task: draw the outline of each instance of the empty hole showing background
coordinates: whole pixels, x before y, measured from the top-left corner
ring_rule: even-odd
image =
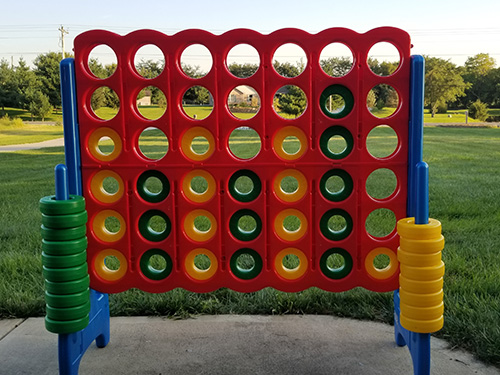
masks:
[[[194,137],[191,143],[191,149],[195,154],[199,155],[203,155],[207,153],[210,147],[209,144],[208,140],[203,136],[198,136]]]
[[[290,155],[294,155],[298,153],[300,151],[302,146],[300,140],[295,136],[287,136],[284,140],[282,144],[282,148],[285,153]]]
[[[372,198],[377,199],[383,199],[387,198],[392,195],[395,191],[397,187],[397,178],[393,171],[385,168],[381,168],[372,172],[368,177],[366,181],[366,191]]]
[[[250,270],[254,268],[256,264],[254,257],[249,254],[242,254],[237,257],[236,264],[239,269],[246,270]]]
[[[167,224],[164,218],[158,215],[153,215],[148,222],[149,230],[155,234],[160,234],[164,232],[167,228]]]
[[[136,99],[136,103],[137,109],[141,115],[145,118],[149,120],[156,120],[160,118],[165,113],[167,106],[166,98],[162,90],[154,86],[148,86],[140,91]]]
[[[247,78],[253,75],[258,70],[260,62],[259,54],[255,48],[247,44],[238,44],[232,48],[229,52],[227,56],[226,63],[228,70],[235,76],[239,78]]]
[[[257,222],[253,216],[249,215],[243,215],[238,221],[238,228],[241,232],[246,233],[253,233],[257,228]]]
[[[346,75],[351,69],[353,65],[353,56],[351,51],[346,45],[341,43],[336,42],[328,45],[323,49],[320,55],[320,65],[323,71],[328,75],[332,77],[342,77]]]
[[[236,179],[235,184],[235,189],[238,193],[243,194],[249,194],[254,189],[254,185],[252,179],[247,176],[241,176]]]
[[[303,49],[297,45],[292,43],[288,43],[280,46],[275,52],[273,56],[273,66],[276,72],[280,75],[287,78],[291,78],[296,77],[301,74],[304,70],[307,64],[307,57]]]
[[[160,129],[153,127],[149,127],[144,130],[139,137],[138,142],[139,149],[142,154],[147,158],[153,160],[158,160],[164,157],[167,153],[169,148],[169,144],[168,139],[164,133]]]
[[[366,104],[368,109],[375,117],[380,118],[386,118],[394,114],[398,108],[399,102],[399,96],[396,90],[392,86],[385,84],[379,84],[371,89],[367,97]]]
[[[273,107],[276,113],[281,117],[285,119],[291,119],[299,117],[303,114],[307,107],[307,98],[303,90],[297,86],[293,85],[287,85],[282,87],[275,93],[273,101]]]
[[[334,215],[329,218],[328,223],[328,229],[333,233],[340,233],[346,229],[347,227],[347,222],[345,218],[343,216],[339,215]]]
[[[376,237],[384,237],[392,233],[395,228],[396,224],[396,218],[394,212],[388,209],[384,208],[380,208],[373,211],[369,214],[366,220],[365,226],[367,231],[371,236]]]
[[[261,139],[258,133],[254,129],[247,127],[239,127],[232,131],[229,137],[228,143],[231,153],[236,157],[240,159],[250,159],[258,155],[261,149]]]
[[[148,44],[139,48],[135,55],[134,60],[134,65],[136,70],[138,74],[145,78],[150,79],[155,78],[161,74],[164,69],[165,59],[163,53],[157,45]]]
[[[328,95],[326,102],[326,110],[332,114],[338,114],[342,112],[345,108],[346,104],[344,99],[341,95],[337,94],[333,94],[329,96]]]
[[[392,155],[397,148],[398,144],[398,137],[395,131],[391,127],[383,125],[379,125],[371,130],[367,137],[366,144],[368,152],[373,156],[377,158],[383,158]]]
[[[326,263],[328,268],[333,271],[342,269],[344,267],[345,263],[345,259],[341,254],[335,253],[327,257],[327,259]]]
[[[331,137],[330,137],[328,141],[328,149],[331,153],[336,155],[341,154],[346,150],[347,146],[347,142],[345,138],[343,136],[339,135],[335,135]]]
[[[213,99],[212,95],[209,90],[204,87],[200,86],[192,86],[184,93],[182,101],[182,107],[185,114],[189,117],[196,120],[202,120],[208,117],[212,113],[213,107]]]
[[[367,63],[373,73],[382,76],[387,76],[392,75],[396,71],[399,66],[400,62],[400,55],[398,49],[392,44],[388,42],[380,42],[373,45],[369,51]]]
[[[256,90],[250,86],[245,85],[241,85],[234,88],[230,93],[227,100],[228,109],[233,116],[239,119],[244,119],[242,120],[253,118],[257,114],[261,107],[260,98]]]
[[[194,44],[187,47],[183,52],[181,56],[181,67],[183,71],[188,77],[193,78],[200,78],[205,76],[211,70],[213,62],[212,56],[208,48],[200,44]]]
[[[110,88],[106,86],[102,86],[94,91],[91,97],[91,107],[94,113],[99,119],[106,120],[110,120],[115,117],[119,110],[120,106],[120,101],[118,96],[115,91]]]
[[[116,71],[117,65],[117,58],[115,53],[108,45],[101,44],[92,49],[89,55],[88,63],[90,71],[95,77],[103,79],[110,77]]]

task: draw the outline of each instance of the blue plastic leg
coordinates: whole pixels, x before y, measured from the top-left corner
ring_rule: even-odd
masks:
[[[395,340],[397,345],[402,346],[407,345],[409,349],[413,364],[414,371],[414,375],[430,375],[431,350],[430,345],[430,334],[426,333],[419,333],[406,330],[400,323],[400,304],[399,291],[394,291],[394,318],[395,322],[394,326],[395,330]]]
[[[86,328],[78,332],[70,334],[59,334],[59,375],[78,375],[79,364],[85,352],[95,339],[97,347],[105,347],[108,343],[110,338],[109,307],[108,295],[96,291],[91,288],[90,292],[91,306],[89,324]]]

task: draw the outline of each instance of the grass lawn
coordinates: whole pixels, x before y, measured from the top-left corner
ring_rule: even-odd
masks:
[[[445,287],[445,327],[435,335],[444,338],[454,346],[469,350],[485,361],[500,366],[500,325],[500,238],[498,229],[500,224],[500,201],[498,197],[500,182],[500,129],[448,128],[431,128],[425,128],[424,159],[430,163],[430,212],[432,217],[441,220],[446,241],[443,257],[446,264]],[[0,154],[0,251],[0,317],[44,316],[43,281],[41,267],[39,198],[54,193],[53,169],[56,164],[64,161],[63,148],[47,149]],[[314,288],[295,294],[283,293],[268,288],[255,293],[241,294],[225,289],[205,294],[195,294],[179,289],[164,294],[149,294],[134,290],[111,296],[111,314],[116,315],[161,315],[185,317],[191,314],[222,314],[226,313],[257,314],[309,313],[330,314],[392,323],[392,293],[374,293],[358,288],[342,293],[327,293]],[[253,153],[252,148],[258,147],[258,141],[249,134],[240,131],[234,135],[231,147],[233,153]],[[385,139],[387,129],[381,128],[379,136]],[[293,189],[293,181],[289,181],[283,189]],[[296,147],[290,139],[290,149]],[[371,195],[372,187],[369,183],[367,187]],[[387,183],[392,184],[388,174]]]
[[[40,124],[33,125],[28,123],[20,124],[16,121],[11,121],[7,122],[0,118],[0,146],[17,144],[22,143],[34,143],[59,138],[63,136],[63,129],[61,125],[38,125]]]

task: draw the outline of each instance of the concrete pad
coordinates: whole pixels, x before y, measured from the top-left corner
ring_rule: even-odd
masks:
[[[186,320],[171,320],[158,317],[120,317],[111,319],[111,342],[106,348],[98,349],[93,343],[82,360],[80,375],[109,374],[239,374],[378,374],[389,375],[412,374],[411,360],[407,348],[396,347],[393,338],[393,327],[378,323],[358,321],[327,316],[249,316],[226,315],[222,316],[203,316]],[[44,327],[43,318],[30,318],[0,341],[0,374],[57,374],[57,336],[46,331]],[[469,354],[449,350],[445,342],[432,338],[432,374],[444,375],[448,374],[459,375],[471,374],[488,375],[500,375],[500,370],[476,362]]]
[[[3,338],[22,323],[24,319],[6,319],[4,320],[0,320],[0,340]]]

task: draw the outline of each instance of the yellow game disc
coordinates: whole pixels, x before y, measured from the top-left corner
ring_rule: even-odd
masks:
[[[307,258],[303,252],[298,249],[289,247],[282,250],[276,255],[274,263],[275,270],[278,274],[280,276],[288,280],[293,280],[297,279],[301,277],[306,273],[308,266],[308,262]],[[283,265],[283,259],[288,255],[295,255],[299,260],[299,265],[291,270]]]
[[[305,235],[307,231],[308,225],[307,219],[303,213],[295,209],[285,209],[276,215],[274,222],[274,226],[275,232],[280,239],[291,242],[296,241],[300,239]],[[298,229],[294,231],[290,231],[285,228],[284,224],[284,220],[290,216],[294,216],[298,218],[300,222],[300,225]]]
[[[207,280],[214,276],[217,271],[218,267],[218,262],[216,257],[210,250],[202,248],[197,248],[188,253],[185,259],[184,264],[185,270],[187,274],[191,277],[196,280],[202,281]],[[204,270],[197,267],[195,263],[195,258],[199,255],[203,255],[207,256],[210,261],[210,264],[208,268]]]
[[[303,156],[306,151],[308,147],[307,137],[302,130],[296,127],[292,126],[287,126],[282,128],[275,133],[273,139],[273,149],[278,156],[282,159],[287,160],[296,160]],[[296,137],[300,144],[299,150],[294,153],[287,153],[284,148],[283,145],[287,137]]]
[[[110,128],[105,127],[101,127],[92,132],[88,139],[88,150],[94,158],[100,161],[112,161],[118,157],[122,150],[122,142],[120,137],[118,133],[114,130]],[[109,153],[102,152],[99,146],[99,141],[104,138],[110,138],[113,143],[113,150]]]
[[[121,215],[117,212],[113,210],[103,210],[96,215],[93,219],[92,224],[92,228],[95,235],[99,240],[110,243],[115,242],[121,239],[125,233],[126,229],[125,221]],[[105,222],[107,218],[115,218],[118,220],[119,228],[117,228],[117,231],[109,231],[106,227]]]
[[[276,196],[280,199],[285,202],[296,202],[303,198],[307,191],[308,187],[307,181],[304,175],[300,172],[296,170],[292,169],[287,169],[277,174],[274,179],[273,186],[273,190]],[[298,186],[296,191],[289,193],[282,190],[281,184],[282,180],[287,177],[292,177],[296,179],[298,183]]]
[[[203,203],[208,201],[215,195],[216,189],[216,182],[213,176],[208,172],[204,170],[193,170],[185,175],[182,180],[182,191],[186,198],[195,203]],[[204,192],[200,193],[193,190],[191,184],[194,177],[201,177],[205,179],[207,183],[207,188]]]
[[[200,127],[193,127],[188,130],[182,135],[181,142],[181,149],[184,155],[189,159],[195,161],[202,161],[207,159],[214,153],[215,149],[215,141],[213,136],[210,131],[204,128]],[[200,153],[195,152],[192,147],[193,145],[193,140],[197,137],[201,137],[205,138],[208,143],[208,149],[206,152]]]
[[[201,209],[197,209],[190,212],[186,215],[184,219],[184,223],[183,227],[187,237],[196,242],[204,242],[208,241],[214,237],[217,231],[217,223],[215,218],[210,212]],[[206,217],[210,222],[210,227],[207,231],[202,231],[196,228],[195,223],[195,219],[199,217]]]
[[[128,267],[126,258],[122,253],[116,250],[112,249],[107,249],[99,252],[95,258],[93,263],[94,269],[98,276],[104,280],[113,282],[118,280],[125,276]],[[110,268],[105,263],[112,261],[106,258],[110,257],[114,257],[118,260],[119,264],[118,268],[114,270]]]
[[[123,195],[124,191],[124,186],[123,181],[120,176],[116,173],[112,171],[108,170],[103,170],[98,172],[92,177],[90,185],[91,192],[94,197],[100,202],[109,204],[117,202]],[[118,188],[116,192],[110,193],[104,189],[104,180],[107,178],[111,178],[115,180],[118,184]]]
[[[380,247],[373,250],[369,253],[365,259],[365,268],[368,274],[374,278],[380,280],[389,278],[394,275],[398,268],[398,262],[396,254],[388,248]],[[375,267],[374,262],[375,258],[379,255],[385,255],[389,257],[389,264],[385,268],[381,269]]]

